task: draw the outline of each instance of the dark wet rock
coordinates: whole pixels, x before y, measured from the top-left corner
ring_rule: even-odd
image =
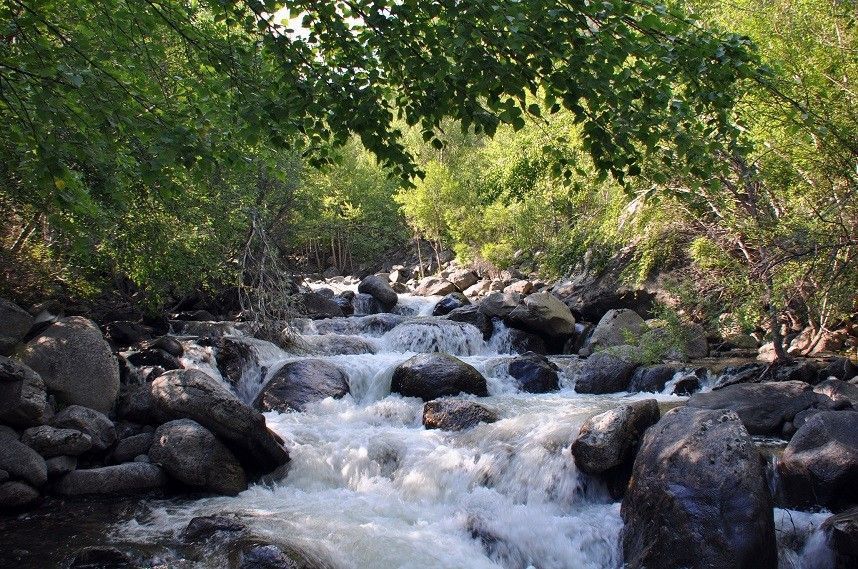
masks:
[[[150,348],[142,351],[129,354],[125,356],[126,360],[131,364],[138,367],[150,366],[153,367],[159,367],[166,371],[178,369],[183,367],[181,363],[177,357],[161,349],[155,348]]]
[[[718,390],[693,395],[686,404],[690,407],[705,409],[728,409],[736,412],[751,435],[781,436],[788,425],[799,412],[812,408],[825,408],[830,400],[813,392],[812,387],[804,382],[789,381],[757,384],[753,383],[732,385]]]
[[[321,287],[313,290],[318,294],[326,298],[332,298],[336,295],[333,289],[326,287]]]
[[[468,304],[468,305],[453,309],[446,316],[447,319],[458,322],[470,324],[481,331],[485,340],[487,340],[491,337],[494,327],[490,317],[481,311],[477,305]]]
[[[349,393],[348,375],[333,363],[318,359],[306,359],[285,363],[273,376],[258,395],[253,406],[262,411],[286,411],[290,410],[303,411],[307,405],[324,399],[328,397],[341,398]]]
[[[0,298],[0,355],[8,356],[12,353],[16,345],[23,340],[33,325],[33,318],[29,313],[10,301]]]
[[[297,295],[297,308],[299,312],[313,319],[319,319],[339,317],[345,316],[339,305],[332,299],[323,296],[313,292],[307,292]]]
[[[315,354],[327,356],[338,355],[373,354],[377,351],[375,344],[363,337],[359,336],[349,336],[329,334],[327,335],[321,335],[305,337],[303,339],[310,351]]]
[[[47,472],[49,478],[54,478],[69,473],[77,468],[77,457],[73,456],[57,456],[46,460]]]
[[[239,569],[298,569],[298,565],[283,552],[278,546],[272,545],[258,545],[248,549],[242,553],[239,565]]]
[[[648,392],[659,393],[663,391],[668,381],[670,381],[677,372],[677,368],[669,365],[656,365],[652,366],[645,366],[637,368],[633,374],[628,387],[628,392]]]
[[[422,423],[428,429],[438,429],[452,431],[464,430],[472,427],[481,422],[490,423],[497,421],[497,414],[493,411],[482,405],[466,400],[440,399],[424,403]]]
[[[220,532],[227,533],[236,533],[244,531],[247,527],[238,518],[230,516],[216,515],[211,515],[207,516],[200,516],[192,518],[184,530],[182,534],[185,541],[196,542],[207,539]]]
[[[39,499],[40,495],[38,491],[28,484],[18,481],[7,481],[0,484],[0,510],[23,508],[31,505]]]
[[[796,360],[786,362],[769,364],[754,362],[738,366],[731,366],[724,369],[714,389],[720,389],[732,385],[742,383],[801,381],[810,384],[816,383],[818,372],[818,365],[811,360]]]
[[[551,293],[543,292],[528,295],[521,304],[512,311],[507,318],[507,322],[514,327],[549,337],[572,336],[575,331],[575,319],[568,307]]]
[[[166,423],[157,429],[148,455],[152,463],[161,466],[171,477],[188,486],[226,495],[235,495],[247,488],[247,481],[244,471],[232,453],[209,431],[194,421],[187,419],[182,419]]]
[[[12,479],[21,479],[36,487],[42,486],[47,480],[47,467],[43,458],[36,451],[5,431],[0,431],[0,470],[6,471]]]
[[[826,534],[830,545],[835,555],[835,569],[854,569],[858,564],[858,507],[854,507],[841,513],[833,515],[823,523],[822,529]]]
[[[57,428],[45,425],[28,429],[23,434],[21,441],[35,450],[43,457],[50,458],[64,455],[77,456],[86,452],[92,448],[92,438],[88,435],[75,429],[69,429]]]
[[[836,379],[826,379],[817,384],[814,388],[814,392],[829,397],[833,402],[833,409],[853,409],[858,410],[858,386]]]
[[[638,338],[647,330],[646,325],[642,317],[634,311],[629,309],[608,310],[599,321],[585,346],[585,352],[581,355],[587,355],[595,351],[615,346],[627,345]]]
[[[620,346],[596,353],[586,359],[579,372],[574,391],[580,393],[601,394],[627,391],[632,375],[639,365],[640,357],[639,351],[631,346]]]
[[[450,355],[441,353],[418,354],[395,368],[392,380],[391,391],[406,396],[421,398],[425,401],[466,393],[482,396],[488,396],[486,380],[474,367]]]
[[[69,569],[135,569],[136,567],[129,556],[118,549],[113,547],[103,546],[92,546],[79,550],[69,565]]]
[[[54,417],[51,423],[53,427],[63,429],[74,429],[86,434],[91,438],[93,450],[104,450],[111,446],[116,440],[116,432],[113,424],[108,417],[96,410],[77,405],[73,405],[64,409]]]
[[[45,383],[37,373],[25,365],[15,360],[0,356],[0,422],[24,428],[43,424],[51,418],[52,410],[48,402]]]
[[[508,371],[511,376],[516,379],[520,390],[531,393],[545,393],[559,389],[558,367],[542,355],[529,352],[515,358],[509,363]]]
[[[818,413],[807,419],[788,444],[778,465],[782,493],[787,504],[797,508],[806,508],[817,505],[837,511],[858,503],[858,415],[857,411],[828,411]]]
[[[263,473],[272,471],[288,462],[289,456],[280,439],[266,427],[264,417],[241,401],[231,392],[216,380],[197,370],[176,370],[164,374],[151,383],[151,391],[154,409],[165,419],[192,419],[211,431],[221,439],[237,457],[248,473]]]
[[[314,324],[319,334],[347,334],[351,335],[360,334],[381,335],[391,330],[404,321],[404,317],[400,315],[385,313],[380,314],[346,318],[338,318],[319,321]]]
[[[389,310],[397,304],[398,300],[398,295],[391,287],[387,279],[377,275],[369,275],[363,279],[358,286],[358,292],[369,294],[379,302],[385,310]]]
[[[154,433],[148,432],[137,434],[119,440],[112,452],[112,458],[114,462],[119,463],[132,461],[136,456],[148,454],[154,440]]]
[[[137,462],[133,462],[110,466],[80,470],[75,470],[65,475],[58,483],[56,489],[59,494],[72,496],[94,494],[124,495],[129,493],[144,492],[162,488],[167,484],[167,477],[164,471],[157,465]]]
[[[354,313],[358,315],[369,315],[387,312],[384,307],[376,298],[369,294],[365,293],[358,293],[353,299],[352,304],[354,308]]]
[[[250,342],[240,336],[223,336],[212,342],[217,367],[223,378],[233,386],[238,386],[245,371],[259,365],[258,357]]]
[[[510,292],[493,292],[485,297],[479,304],[479,310],[490,318],[506,318],[518,307],[522,297],[518,293]]]
[[[198,336],[200,339],[213,340],[225,335],[235,335],[240,333],[242,329],[246,329],[243,323],[225,322],[191,321],[173,320],[169,323],[171,329],[177,334],[181,334],[189,336]]]
[[[459,292],[454,292],[448,294],[434,305],[432,316],[442,316],[448,314],[454,310],[471,304],[469,299],[463,294]]]
[[[622,545],[626,566],[630,569],[647,568],[651,569],[684,567],[698,569],[717,567],[776,569],[777,555],[772,503],[761,459],[753,441],[735,413],[680,407],[670,411],[655,425],[647,430],[634,464],[632,477],[621,510],[623,522]]]
[[[106,413],[112,410],[119,391],[119,367],[116,359],[98,327],[90,320],[80,317],[67,317],[56,322],[27,344],[23,356],[23,362],[40,375],[48,390],[56,395],[59,400],[70,405],[82,405]]]
[[[148,347],[155,349],[159,349],[177,358],[183,356],[184,352],[184,348],[179,340],[172,336],[164,335],[151,342]]]
[[[7,471],[0,469],[0,483],[6,482],[10,477],[9,473]]]
[[[337,304],[337,306],[341,309],[344,316],[349,316],[353,314],[355,310],[353,305],[354,293],[351,291],[343,291],[345,292],[335,296],[331,299]],[[344,294],[348,292],[353,294],[348,295]]]
[[[817,375],[817,381],[821,382],[826,380],[832,378],[847,382],[854,377],[858,376],[858,366],[848,358],[843,357],[836,358],[820,369]]]
[[[158,422],[159,417],[151,393],[150,382],[139,385],[129,385],[122,388],[117,404],[117,417],[124,420],[145,424],[153,424]]]
[[[512,352],[522,354],[530,352],[545,355],[548,351],[545,342],[542,338],[535,334],[513,328],[507,330],[509,337],[509,344]]]
[[[659,420],[660,413],[657,401],[654,398],[625,404],[590,418],[583,425],[578,436],[572,445],[571,450],[577,467],[584,472],[590,474],[600,474],[634,460],[634,455],[645,431]]]
[[[192,311],[187,311],[181,312],[176,315],[177,320],[193,321],[198,322],[210,322],[218,320],[213,314],[206,310],[194,310]]]
[[[107,323],[104,327],[107,340],[117,347],[126,347],[131,346],[151,337],[153,332],[151,328],[139,322],[127,321],[115,321]]]
[[[672,394],[680,396],[688,396],[700,390],[702,386],[700,378],[693,374],[687,374],[678,379],[678,380],[674,386]]]

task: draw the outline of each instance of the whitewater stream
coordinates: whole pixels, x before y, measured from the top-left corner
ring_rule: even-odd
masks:
[[[292,458],[288,477],[276,483],[254,485],[236,497],[214,497],[197,500],[147,500],[136,504],[103,530],[108,543],[140,546],[169,565],[181,532],[193,517],[213,514],[238,516],[255,538],[300,553],[315,567],[367,569],[416,568],[602,569],[622,567],[620,505],[610,499],[605,488],[577,472],[569,448],[584,420],[623,401],[654,396],[650,394],[580,395],[574,392],[577,357],[551,357],[560,368],[561,391],[549,394],[520,393],[506,369],[513,356],[502,324],[488,342],[474,326],[428,317],[437,299],[402,295],[397,316],[368,316],[299,323],[306,341],[325,356],[289,354],[265,342],[252,342],[261,365],[245,371],[237,392],[248,403],[283,363],[304,357],[323,357],[348,373],[351,394],[340,400],[328,399],[309,406],[304,412],[266,413],[267,424],[283,438]],[[393,368],[417,352],[447,351],[477,368],[487,379],[490,396],[478,400],[498,413],[500,420],[460,432],[428,430],[421,425],[423,401],[389,393]],[[827,550],[816,528],[827,515],[776,510],[782,569],[824,567]],[[224,551],[215,546],[200,550],[181,567],[228,567]],[[220,377],[205,354],[188,353],[185,363]],[[665,408],[683,401],[679,396],[655,395]],[[376,353],[336,354],[369,345]]]

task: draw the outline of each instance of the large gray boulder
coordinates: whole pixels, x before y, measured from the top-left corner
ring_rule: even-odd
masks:
[[[39,492],[31,486],[25,483],[18,481],[9,481],[0,484],[0,510],[22,508],[31,505],[39,499]]]
[[[484,406],[471,401],[450,399],[440,399],[424,403],[422,422],[427,429],[438,429],[450,431],[457,431],[470,428],[480,423],[491,423],[497,421],[498,417],[494,411]]]
[[[23,434],[21,441],[32,448],[42,456],[46,458],[50,458],[64,455],[73,456],[81,455],[92,448],[92,440],[90,436],[78,430],[57,428],[46,425],[29,428]]]
[[[168,480],[164,470],[155,464],[140,462],[132,462],[118,465],[82,470],[75,470],[65,475],[58,483],[56,489],[59,494],[72,496],[93,494],[122,495],[138,492],[145,492],[162,488],[166,485]]]
[[[43,424],[49,420],[52,410],[48,402],[45,384],[39,375],[24,364],[0,355],[0,422],[24,428]]]
[[[444,278],[433,276],[429,276],[420,280],[415,291],[415,295],[426,296],[441,296],[458,291],[458,288],[451,282]]]
[[[33,324],[33,318],[29,313],[10,301],[0,298],[0,355],[7,356],[11,354],[15,347],[25,336],[30,330]]]
[[[609,311],[601,318],[585,346],[583,356],[601,349],[630,344],[645,332],[647,328],[644,319],[633,310],[629,309],[615,309]]]
[[[345,316],[342,308],[332,299],[314,292],[306,292],[296,296],[296,306],[298,311],[310,318],[315,319],[321,319],[339,317]]]
[[[571,450],[577,467],[584,472],[590,474],[601,474],[631,461],[645,431],[659,420],[660,413],[657,401],[654,398],[625,404],[590,418],[584,422],[578,436],[572,445]]]
[[[822,506],[837,511],[858,503],[858,411],[827,411],[812,415],[794,435],[785,449],[778,466],[783,496],[789,505],[798,508],[808,508],[812,506]]]
[[[119,367],[116,359],[98,327],[90,320],[80,317],[70,317],[61,319],[47,328],[42,334],[28,343],[23,354],[23,362],[40,375],[50,392],[55,393],[60,401],[72,405],[82,405],[106,413],[112,410],[119,391]]]
[[[447,278],[451,282],[461,291],[465,290],[477,283],[479,279],[472,271],[465,269],[459,269],[450,273]]]
[[[306,359],[287,363],[278,370],[261,391],[254,402],[254,408],[264,411],[303,411],[307,405],[324,399],[328,397],[341,398],[349,393],[348,375],[333,363],[318,359]]]
[[[109,418],[95,410],[76,405],[72,405],[64,409],[54,417],[51,423],[53,427],[60,429],[71,429],[79,431],[88,435],[92,442],[92,448],[96,450],[104,450],[111,446],[116,440],[116,433],[115,426]]]
[[[166,373],[155,379],[150,386],[153,406],[157,413],[166,419],[192,419],[217,435],[239,459],[246,471],[256,474],[270,472],[287,463],[289,456],[280,439],[266,427],[264,417],[241,401],[230,391],[216,380],[198,370],[174,370]]]
[[[358,292],[368,294],[377,300],[385,310],[390,310],[398,303],[398,295],[391,287],[387,279],[377,275],[369,275],[362,280],[358,286]]]
[[[647,430],[634,463],[632,477],[621,508],[623,523],[622,543],[625,565],[630,569],[664,569],[681,567],[693,569],[731,568],[744,569],[774,569],[778,566],[772,503],[761,458],[750,436],[735,413],[679,407],[670,411],[655,425]]]
[[[118,441],[111,455],[112,460],[117,463],[129,462],[138,456],[148,454],[154,440],[154,433],[150,432],[145,432],[126,437]]]
[[[485,297],[479,304],[479,310],[490,318],[506,318],[518,307],[522,296],[514,292],[493,292]]]
[[[521,391],[532,393],[545,393],[559,389],[558,367],[542,355],[531,352],[528,352],[512,360],[508,366],[508,372],[517,382],[518,386]]]
[[[792,433],[792,423],[797,414],[810,408],[825,407],[830,403],[830,399],[814,392],[810,385],[799,381],[786,381],[755,384],[736,384],[709,392],[695,394],[687,401],[687,406],[704,409],[726,409],[735,411],[742,421],[746,429],[753,435],[768,435],[779,436]]]
[[[827,379],[817,384],[813,389],[813,392],[829,397],[837,409],[847,409],[852,408],[858,411],[858,385],[854,385],[838,379]]]
[[[43,458],[34,450],[4,430],[0,430],[0,471],[4,471],[13,479],[20,479],[35,487],[41,487],[47,480],[47,467]]]
[[[395,368],[390,391],[406,396],[418,397],[426,401],[466,393],[482,396],[488,396],[486,380],[474,367],[450,355],[442,353],[417,354]]]
[[[247,488],[246,475],[234,455],[209,431],[196,422],[188,419],[180,419],[163,424],[156,430],[153,442],[148,454],[152,463],[160,465],[171,477],[189,486],[225,495],[235,495]]]
[[[575,319],[568,307],[553,294],[546,292],[542,292],[529,295],[524,299],[523,303],[514,309],[507,318],[509,325],[522,329],[551,337],[572,336],[575,332]]]
[[[619,346],[607,350],[595,353],[586,359],[579,372],[574,391],[580,393],[597,394],[614,393],[628,390],[629,385],[632,375],[639,365],[640,357],[639,351],[631,346]]]

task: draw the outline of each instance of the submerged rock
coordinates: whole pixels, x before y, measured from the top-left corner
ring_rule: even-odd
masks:
[[[182,533],[183,538],[187,541],[195,541],[204,540],[219,532],[230,533],[236,533],[244,531],[246,528],[245,524],[235,517],[219,515],[211,515],[207,516],[193,517]]]
[[[321,359],[305,359],[284,364],[265,385],[252,406],[262,411],[303,411],[307,405],[324,399],[328,397],[341,398],[349,393],[348,375],[334,364]]]
[[[247,481],[244,471],[232,453],[209,431],[196,422],[188,419],[181,419],[162,424],[155,432],[153,442],[148,453],[151,462],[160,466],[173,478],[186,485],[226,495],[235,495],[247,488]]]
[[[544,356],[532,352],[528,352],[516,358],[509,363],[508,371],[511,376],[516,379],[520,390],[531,393],[545,393],[559,389],[558,367]]]
[[[488,396],[486,380],[474,367],[450,355],[441,353],[418,354],[395,368],[392,380],[391,391],[405,396],[418,397],[425,401],[466,393],[482,396]]]
[[[808,419],[793,437],[785,449],[778,466],[781,487],[784,498],[791,507],[804,508],[819,505],[836,511],[858,503],[858,411],[828,411],[818,413]]]
[[[132,462],[113,466],[81,470],[75,470],[65,475],[58,483],[56,489],[59,494],[73,496],[77,495],[98,494],[120,495],[137,492],[144,492],[162,488],[167,484],[167,477],[164,471],[157,465],[140,462]]]
[[[716,411],[682,407],[671,410],[654,426],[647,430],[634,464],[632,477],[621,510],[623,522],[622,545],[626,567],[651,569],[684,567],[694,569],[721,567],[776,569],[778,560],[771,499],[760,455],[738,416],[733,411]]]
[[[289,456],[280,439],[266,427],[264,417],[241,401],[224,386],[201,371],[195,370],[176,370],[164,374],[153,381],[151,387],[153,406],[159,414],[167,419],[192,419],[217,435],[235,454],[245,469],[252,473],[268,473],[289,462]]]
[[[438,429],[452,431],[464,430],[475,426],[481,422],[490,423],[497,421],[497,414],[493,411],[482,405],[470,401],[449,399],[440,399],[424,403],[422,422],[427,429]]]
[[[298,565],[291,559],[278,547],[274,545],[257,545],[249,549],[242,554],[238,569],[298,569]]]

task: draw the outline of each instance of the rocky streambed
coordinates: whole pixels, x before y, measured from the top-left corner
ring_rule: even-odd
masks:
[[[302,340],[287,350],[252,337],[234,323],[179,320],[161,335],[126,322],[105,327],[107,342],[82,319],[61,319],[40,330],[22,332],[4,359],[1,468],[3,496],[1,567],[433,567],[466,568],[759,567],[804,568],[850,566],[855,554],[856,422],[858,403],[848,361],[803,361],[776,369],[754,361],[701,360],[642,366],[622,327],[645,333],[631,313],[613,313],[587,334],[564,305],[545,292],[523,298],[499,293],[475,305],[455,297],[391,295],[381,283],[371,281],[357,289],[305,293],[315,318],[296,321]],[[12,466],[24,455],[31,462],[29,471]],[[73,339],[86,333],[92,336],[83,349]],[[115,381],[109,364],[119,354]]]

